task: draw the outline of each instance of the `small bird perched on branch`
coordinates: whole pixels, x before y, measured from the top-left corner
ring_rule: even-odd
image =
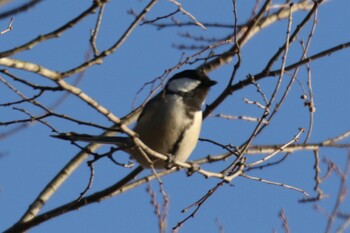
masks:
[[[218,82],[211,80],[202,70],[186,70],[174,75],[167,83],[164,89],[146,103],[139,117],[134,129],[143,143],[153,150],[161,154],[169,156],[170,159],[174,159],[182,162],[186,161],[196,146],[200,133],[202,121],[202,112],[201,108],[211,86],[215,85]],[[130,138],[124,137],[109,137],[95,136],[83,134],[68,133],[64,134],[54,135],[54,137],[72,141],[81,141],[104,144],[130,145],[123,150],[130,154],[132,158],[138,162],[145,168],[164,168],[167,163],[163,160],[146,155],[149,159],[146,158],[144,153],[134,146],[130,146],[132,143]]]

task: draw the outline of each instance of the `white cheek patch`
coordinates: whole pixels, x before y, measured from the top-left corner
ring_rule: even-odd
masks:
[[[193,79],[189,78],[178,78],[180,79],[175,79],[170,81],[168,85],[168,89],[171,91],[176,92],[189,92],[193,90],[199,86],[201,82],[198,80]]]

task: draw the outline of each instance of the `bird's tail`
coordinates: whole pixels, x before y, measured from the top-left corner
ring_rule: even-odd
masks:
[[[132,145],[131,139],[127,137],[109,136],[99,136],[97,135],[79,134],[71,132],[69,133],[63,133],[56,135],[51,135],[52,137],[70,141],[80,141],[93,143],[106,144],[112,144],[120,146],[128,146]]]

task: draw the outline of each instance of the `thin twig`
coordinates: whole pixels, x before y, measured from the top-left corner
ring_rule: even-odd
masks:
[[[265,102],[265,105],[262,104],[257,101],[252,101],[246,98],[243,98],[243,99],[246,104],[255,105],[259,108],[265,110],[265,111],[269,109],[266,107],[268,103],[268,101]]]
[[[259,118],[246,116],[237,116],[222,114],[214,114],[216,115],[211,115],[208,117],[216,117],[225,119],[230,120],[241,120],[253,122],[258,122],[262,119]],[[267,124],[269,123],[265,120],[263,120],[262,124]]]
[[[219,182],[215,187],[211,189],[202,197],[197,201],[189,206],[185,208],[181,211],[182,213],[186,212],[190,209],[194,207],[196,207],[195,208],[190,215],[189,215],[182,220],[178,222],[176,226],[174,227],[173,228],[174,231],[178,230],[185,222],[191,218],[193,218],[198,211],[205,202],[218,188],[224,184],[224,182]]]
[[[315,197],[301,199],[299,202],[312,202],[321,200],[324,196],[323,192],[320,188],[321,180],[319,176],[320,176],[320,169],[319,165],[320,161],[319,156],[319,150],[314,150],[314,160],[315,158],[314,171],[315,171],[314,180],[315,182],[314,189],[317,194],[317,196]]]
[[[196,17],[194,17],[191,13],[187,11],[183,8],[181,3],[180,3],[175,0],[168,0],[171,2],[175,4],[182,13],[186,15],[191,19],[193,20],[195,24],[202,28],[202,29],[207,30],[203,24],[196,19]]]
[[[78,23],[88,16],[92,14],[99,6],[98,1],[93,1],[93,4],[87,8],[87,9],[77,16],[60,27],[46,34],[38,36],[37,38],[33,39],[26,43],[9,50],[0,53],[0,57],[8,57],[20,52],[30,49],[42,42],[51,39],[56,38],[64,32],[71,28],[72,28]]]
[[[96,44],[97,37],[101,24],[104,11],[105,5],[106,4],[102,4],[100,7],[99,14],[98,12],[98,17],[96,21],[95,27],[92,31],[90,39],[91,48],[92,48],[95,57],[99,55],[99,51]]]
[[[103,51],[97,56],[96,56],[88,61],[81,64],[76,67],[71,69],[61,73],[63,77],[68,77],[74,74],[81,72],[86,69],[96,64],[100,64],[106,56],[107,56],[113,53],[124,43],[134,30],[139,24],[145,16],[152,8],[157,2],[159,0],[152,0],[142,11],[129,26],[119,39],[112,46],[107,49]]]
[[[246,165],[248,167],[252,167],[262,163],[270,159],[277,154],[282,151],[287,147],[298,140],[300,136],[304,131],[304,130],[302,127],[297,134],[292,140],[285,144],[274,152],[269,155],[265,157],[260,160],[254,162]]]
[[[285,233],[290,233],[290,230],[287,218],[285,213],[283,209],[282,209],[279,214],[279,216],[282,222],[282,226],[283,228]]]
[[[289,185],[283,183],[271,181],[265,179],[259,178],[261,177],[256,177],[245,174],[241,174],[240,176],[253,180],[268,184],[284,187],[283,188],[289,189],[300,192],[301,193],[307,197],[311,196],[307,193],[307,192],[302,189]]]
[[[12,25],[14,20],[14,18],[11,18],[11,19],[8,26],[5,30],[1,31],[0,30],[0,35],[2,35],[8,32],[13,29]]]
[[[153,208],[154,206],[156,216],[158,221],[159,232],[161,233],[165,233],[166,231],[168,211],[169,202],[169,198],[164,189],[163,182],[159,182],[160,193],[162,194],[163,199],[163,203],[162,207],[157,200],[156,194],[152,189],[151,183],[149,181],[148,184],[147,191],[150,195],[151,197],[151,201]]]
[[[327,233],[331,232],[331,229],[335,219],[337,215],[338,210],[341,204],[344,200],[346,195],[347,190],[346,186],[347,178],[348,173],[349,175],[350,169],[350,152],[347,157],[347,159],[344,170],[343,172],[340,172],[340,184],[338,192],[338,195],[332,211],[328,219],[328,220],[325,232]]]
[[[88,182],[88,184],[87,184],[85,189],[81,192],[79,196],[76,200],[75,202],[79,202],[82,199],[89,189],[91,189],[95,175],[94,165],[93,162],[88,161],[90,162],[87,163],[90,170],[90,174]]]

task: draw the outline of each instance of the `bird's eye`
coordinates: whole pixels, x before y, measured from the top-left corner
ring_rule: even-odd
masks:
[[[193,90],[199,86],[201,82],[199,80],[188,78],[177,78],[179,79],[174,79],[169,81],[168,86],[167,85],[168,90],[175,92],[189,92]]]

